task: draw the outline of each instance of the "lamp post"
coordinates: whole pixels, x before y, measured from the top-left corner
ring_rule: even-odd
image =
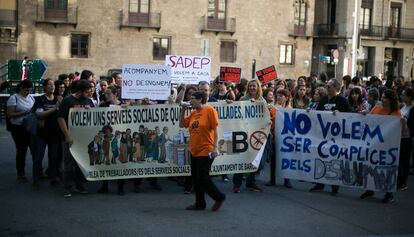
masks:
[[[353,15],[354,21],[353,27],[352,46],[352,56],[351,73],[351,77],[354,77],[356,74],[357,55],[358,39],[358,20],[360,4],[360,0],[355,0],[355,6]]]

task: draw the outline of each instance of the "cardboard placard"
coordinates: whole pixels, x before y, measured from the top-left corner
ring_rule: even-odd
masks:
[[[274,65],[271,66],[266,68],[265,68],[256,72],[256,74],[258,78],[259,81],[263,84],[263,83],[267,83],[276,79],[277,79],[277,72]]]
[[[241,79],[241,68],[229,67],[220,67],[220,76],[219,80],[222,81],[230,82],[239,83]]]
[[[184,83],[185,84],[197,84],[202,81],[206,81],[209,82],[211,78],[211,57],[205,56],[194,56],[172,55],[166,55],[165,65],[171,68],[171,82],[178,84]]]

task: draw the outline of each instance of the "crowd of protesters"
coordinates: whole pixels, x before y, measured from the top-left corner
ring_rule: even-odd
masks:
[[[265,101],[268,105],[272,119],[272,128],[268,138],[274,138],[275,119],[277,120],[276,108],[331,111],[335,114],[345,112],[367,114],[379,114],[400,117],[403,125],[397,186],[398,190],[406,190],[410,167],[414,169],[414,162],[411,148],[414,134],[414,114],[413,103],[414,97],[413,82],[407,82],[401,77],[397,79],[384,81],[374,75],[366,82],[360,77],[345,76],[341,79],[328,79],[325,73],[319,76],[302,76],[297,79],[280,79],[264,84],[255,79],[249,80],[242,78],[238,84],[220,81],[218,77],[210,82],[202,82],[197,85],[176,85],[171,88],[171,94],[167,101],[153,101],[148,99],[136,100],[121,99],[122,74],[115,73],[109,78],[98,81],[92,71],[85,70],[80,73],[58,75],[57,80],[47,79],[43,80],[43,96],[32,97],[32,83],[26,80],[21,82],[18,86],[16,94],[12,95],[7,102],[8,127],[16,147],[16,161],[17,179],[21,182],[28,182],[25,170],[25,162],[28,149],[30,149],[33,160],[32,185],[35,190],[39,189],[41,180],[48,179],[51,187],[63,186],[64,196],[71,197],[73,191],[84,194],[89,192],[83,185],[86,181],[79,167],[68,149],[75,139],[68,128],[69,108],[80,107],[84,108],[166,103],[170,104],[190,101],[195,98],[199,99],[205,96],[207,102],[226,101],[230,104],[234,101]],[[232,193],[239,193],[244,179],[248,190],[261,193],[263,189],[256,183],[256,177],[260,172],[261,166],[257,172],[245,174],[234,174],[232,181]],[[206,180],[205,165],[201,163],[198,169],[203,174],[194,181],[190,176],[183,179],[170,177],[184,187],[184,192],[188,194],[194,191],[200,194],[200,179]],[[270,178],[265,186],[276,186],[276,158],[274,152],[267,152],[263,159],[270,164]],[[39,121],[37,131],[32,135],[24,125],[24,121],[31,114],[35,114]],[[223,201],[225,196],[208,182],[207,189],[214,189],[213,196],[216,201]],[[156,178],[148,178],[149,184],[153,189],[162,190]],[[190,206],[189,209],[205,209],[204,197],[199,196],[199,201],[196,206]],[[118,194],[124,195],[125,180],[117,180]],[[142,179],[133,179],[133,191],[139,192]],[[382,202],[387,203],[395,201],[392,193],[386,193]],[[108,181],[104,181],[98,193],[108,193]],[[324,184],[315,184],[309,191],[323,191]],[[48,168],[42,167],[46,146],[48,153]],[[374,195],[373,191],[367,191],[359,197],[363,199]],[[340,188],[333,184],[331,194],[336,196]],[[294,187],[289,179],[284,179],[285,188]],[[229,181],[228,175],[224,175],[220,178],[225,182]],[[274,139],[268,139],[270,146],[274,146]]]

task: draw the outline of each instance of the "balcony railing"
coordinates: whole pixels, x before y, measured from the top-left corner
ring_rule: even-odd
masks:
[[[214,19],[209,18],[205,16],[201,16],[201,33],[206,32],[215,32],[216,34],[221,33],[229,33],[232,35],[235,33],[236,29],[236,18],[227,18],[222,20]]]
[[[142,15],[137,17],[127,12],[126,15],[122,9],[120,12],[120,22],[121,20],[120,28],[137,28],[140,32],[141,28],[148,28],[155,29],[159,31],[161,27],[161,13],[151,13],[144,15]]]
[[[38,24],[52,24],[56,27],[58,25],[71,25],[75,28],[76,28],[78,21],[78,7],[76,6],[69,7],[65,10],[59,10],[45,9],[43,4],[38,4],[37,7],[37,14],[35,23]]]
[[[384,29],[384,27],[378,26],[374,26],[360,25],[359,31],[361,36],[378,37],[383,37]]]
[[[414,40],[414,29],[410,28],[400,28],[392,27],[370,26],[360,26],[360,34],[361,36],[372,37],[379,37],[383,39],[393,39],[410,40]]]
[[[338,24],[315,24],[314,29],[314,36],[338,36]]]

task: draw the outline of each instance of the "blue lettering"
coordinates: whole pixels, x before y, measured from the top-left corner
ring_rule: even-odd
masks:
[[[365,140],[367,135],[372,139],[376,136],[378,136],[379,141],[383,143],[384,141],[382,133],[379,125],[377,125],[373,131],[371,131],[369,125],[365,126],[364,131],[362,138],[364,140]]]
[[[328,158],[329,156],[330,155],[325,155],[322,150],[324,145],[328,142],[325,140],[326,141],[322,141],[318,146],[318,155],[322,158]]]
[[[360,133],[360,129],[361,123],[359,122],[355,122],[353,123],[352,124],[352,129],[351,131],[352,135],[352,139],[357,139],[359,140],[361,138],[360,135],[361,137]]]
[[[284,158],[283,160],[282,158],[282,170],[284,170],[288,168],[289,168],[289,162],[290,164],[289,160]]]
[[[391,156],[392,160],[389,164],[386,165],[394,165],[396,162],[397,157],[398,153],[398,148],[391,148],[390,150],[389,148],[388,154]]]
[[[342,137],[345,139],[349,139],[350,137],[350,133],[346,133],[346,129],[345,131],[346,125],[346,120],[344,119],[342,119],[343,128],[343,132]]]
[[[326,125],[325,126],[322,120],[322,118],[321,114],[317,114],[317,116],[319,123],[320,124],[323,135],[323,138],[326,139],[327,135],[328,132],[331,125],[330,121],[329,123],[328,121]]]
[[[289,140],[293,140],[293,137],[289,136],[287,138],[286,136],[283,140],[283,147],[281,149],[282,152],[292,152],[294,150],[294,146],[290,143],[289,144]]]

